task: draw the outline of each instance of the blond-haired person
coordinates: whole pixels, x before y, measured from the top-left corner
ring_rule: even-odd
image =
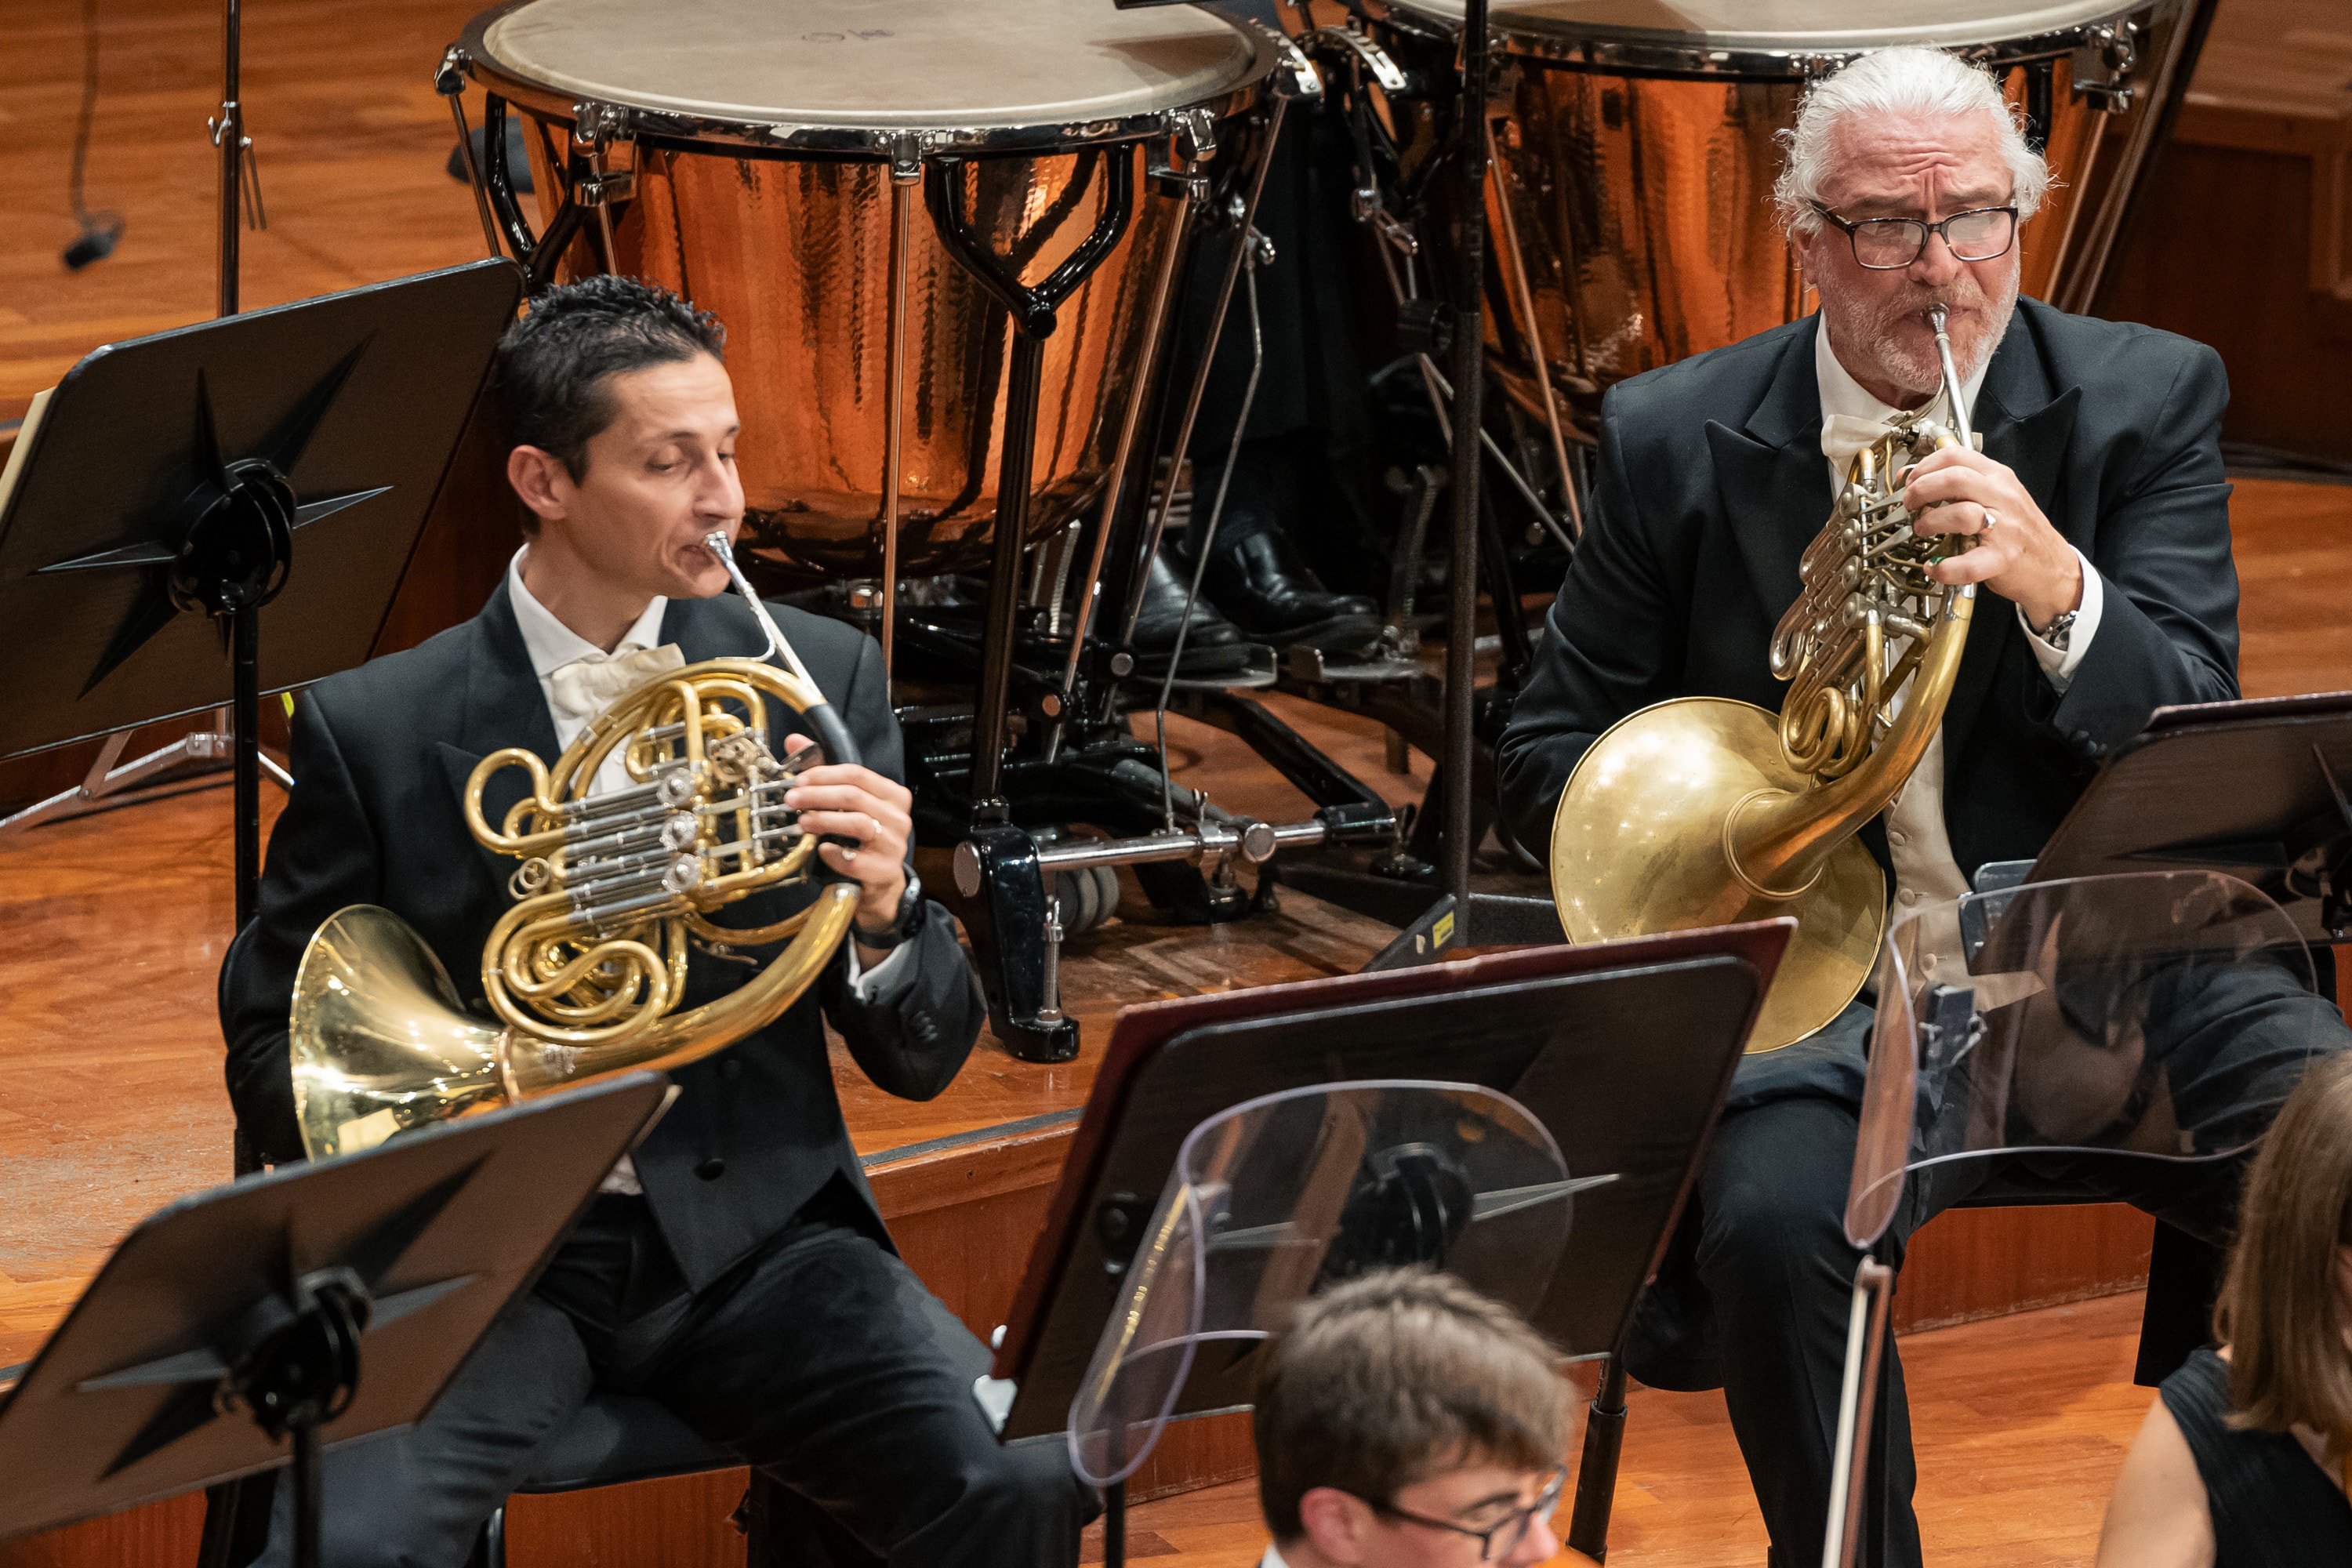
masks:
[[[2201,1350],[2163,1384],[2119,1476],[2104,1528],[2097,1568],[2263,1568],[2352,1560],[2352,1062],[2337,1058],[2315,1067],[2281,1112],[2248,1180],[2236,1246],[2215,1319],[2223,1351]]]
[[[1559,1354],[1512,1311],[1450,1277],[1414,1268],[1369,1273],[1305,1302],[1291,1327],[1269,1347],[1256,1388],[1254,1421],[1262,1511],[1273,1540],[1260,1568],[1448,1568],[1476,1563],[1523,1565],[1549,1562],[1561,1551],[1549,1525],[1567,1478],[1561,1460],[1570,1437],[1572,1389],[1559,1371]]]

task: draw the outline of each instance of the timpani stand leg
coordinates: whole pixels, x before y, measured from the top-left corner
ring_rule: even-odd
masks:
[[[1077,1053],[1076,1025],[1063,1015],[1054,984],[1050,900],[1039,873],[1034,842],[1013,819],[1002,785],[1035,439],[1045,341],[1055,331],[1056,308],[1124,238],[1133,208],[1134,156],[1128,147],[1082,153],[1080,180],[1097,174],[1108,182],[1101,215],[1094,230],[1048,278],[1034,288],[1021,283],[1015,263],[992,253],[968,223],[963,211],[964,162],[942,157],[927,163],[924,185],[928,209],[943,246],[1011,315],[1013,333],[1005,430],[974,718],[970,834],[956,858],[957,879],[974,918],[968,922],[994,1032],[1015,1058],[1034,1061],[1068,1061]]]

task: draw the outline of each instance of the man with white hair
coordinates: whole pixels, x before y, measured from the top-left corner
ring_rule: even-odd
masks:
[[[2033,858],[2111,748],[2142,730],[2155,708],[2236,697],[2236,596],[2219,431],[2228,389],[2210,349],[2140,326],[2080,318],[2019,297],[2020,241],[2050,179],[1991,77],[1940,50],[1900,47],[1864,56],[1811,91],[1790,132],[1777,203],[1821,309],[1814,316],[1618,384],[1605,399],[1589,522],[1499,750],[1504,807],[1523,843],[1548,847],[1557,799],[1585,747],[1622,717],[1675,696],[1729,697],[1777,711],[1785,690],[1769,667],[1772,628],[1800,593],[1799,560],[1829,515],[1843,461],[1898,416],[1943,398],[1929,308],[1946,307],[1957,373],[1983,451],[1951,447],[1918,463],[1903,490],[1923,532],[1969,535],[1970,548],[1930,568],[1941,582],[1978,584],[1977,607],[1942,730],[1896,802],[1861,836],[1895,882],[1895,912],[1964,895],[1981,864]],[[1634,1377],[1670,1389],[1723,1388],[1780,1565],[1820,1563],[1854,1253],[1842,1232],[1871,1015],[1859,1002],[1811,1038],[1743,1061],[1686,1218],[1637,1320],[1626,1354]],[[2123,1198],[2209,1240],[2228,1237],[2238,1165],[2136,1168],[2042,1163],[2036,1173],[1974,1167],[1913,1184],[1881,1256],[1895,1265],[1917,1225],[1969,1194]],[[2261,1113],[2315,1034],[2340,1046],[2341,1018],[2290,986],[2233,1013],[2200,1078],[2173,1084],[2185,1128]],[[1907,1411],[1890,1351],[1863,1542],[1864,1562],[1918,1563]]]

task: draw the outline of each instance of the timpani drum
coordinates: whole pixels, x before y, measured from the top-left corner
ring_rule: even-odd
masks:
[[[1492,0],[1492,27],[1502,68],[1488,203],[1501,308],[1487,314],[1498,380],[1529,415],[1542,414],[1530,370],[1538,360],[1584,409],[1612,383],[1790,321],[1811,309],[1769,199],[1781,158],[1774,135],[1790,123],[1804,84],[1871,48],[1910,43],[1944,46],[1996,71],[2048,157],[2056,180],[2041,212],[2022,233],[2022,290],[2069,310],[2087,310],[2169,104],[2187,82],[2200,0],[1938,0],[1933,6],[1898,7],[1866,0]],[[1444,81],[1456,52],[1464,0],[1350,0],[1377,41],[1426,80]],[[1423,134],[1402,149],[1409,165],[1416,145],[1444,145]]]
[[[1188,205],[1162,195],[1213,153],[1220,123],[1251,107],[1277,57],[1276,41],[1187,5],[1121,12],[1104,0],[519,0],[475,18],[444,66],[445,93],[463,71],[489,94],[483,217],[542,285],[561,276],[608,269],[663,283],[722,320],[743,430],[738,448],[751,552],[803,578],[943,574],[988,560],[1012,382],[1011,311],[950,248],[955,226],[1023,286],[1064,291],[1044,336],[1025,541],[1059,531],[1098,496],[1124,454]],[[529,116],[541,236],[515,211],[503,160],[507,106]]]

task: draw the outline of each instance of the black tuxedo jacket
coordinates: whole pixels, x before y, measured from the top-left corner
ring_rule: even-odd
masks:
[[[289,1003],[300,954],[313,931],[337,910],[355,902],[383,905],[414,926],[438,956],[470,1009],[488,1017],[480,975],[488,932],[512,900],[506,885],[517,861],[478,845],[464,824],[461,794],[478,760],[499,747],[524,744],[551,763],[560,753],[552,723],[503,583],[478,616],[415,647],[317,683],[297,707],[291,758],[296,784],[271,837],[256,926],[223,976],[228,1088],[242,1128],[269,1160],[300,1158],[287,1048]],[[836,1174],[872,1205],[837,1103],[819,1008],[835,1021],[859,1066],[885,1090],[919,1100],[938,1094],[960,1070],[985,1016],[977,984],[946,911],[933,903],[914,951],[863,1002],[847,987],[845,954],[809,994],[772,1026],[715,1057],[673,1073],[683,1093],[635,1156],[635,1169],[660,1227],[690,1286],[698,1289],[781,1228]],[[876,772],[902,777],[902,744],[874,643],[842,624],[775,605],[772,611]],[[765,644],[747,606],[734,596],[669,603],[661,632],[688,660],[756,654]],[[781,919],[814,896],[808,885],[765,891],[716,911],[716,923],[749,928]],[[739,984],[751,970],[694,951],[684,1005],[696,1005]],[[522,769],[494,775],[483,808],[496,823],[528,787]],[[772,735],[805,731],[788,708],[771,702]]]
[[[2033,858],[2111,747],[2139,731],[2156,707],[2236,697],[2236,592],[2219,434],[2228,387],[2221,361],[2210,348],[2148,328],[2070,315],[2023,299],[1990,364],[1973,413],[1987,454],[2012,468],[2058,530],[2105,579],[2104,610],[2093,641],[2062,696],[2040,670],[2011,603],[1981,588],[1945,724],[1945,816],[1956,858],[1967,876],[1987,860]],[[1534,670],[1499,745],[1504,811],[1525,844],[1543,854],[1559,797],[1578,758],[1599,733],[1635,710],[1676,696],[1733,697],[1778,712],[1785,688],[1768,667],[1771,629],[1799,593],[1798,562],[1833,505],[1814,363],[1815,317],[1621,383],[1603,402],[1598,479],[1585,532],[1538,646]],[[1863,837],[1885,865],[1884,823],[1873,822]]]

